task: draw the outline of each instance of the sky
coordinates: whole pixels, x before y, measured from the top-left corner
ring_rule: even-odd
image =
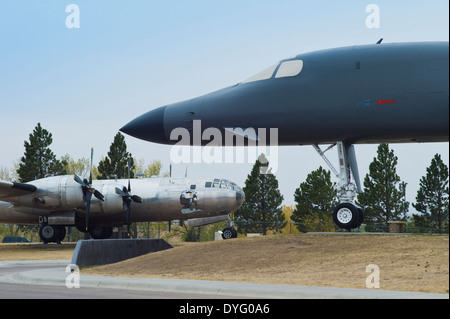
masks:
[[[24,143],[38,122],[54,136],[51,148],[58,158],[68,153],[73,158],[89,157],[91,146],[95,149],[94,163],[105,157],[119,128],[138,116],[157,107],[192,98],[238,83],[278,61],[291,56],[322,49],[376,43],[381,37],[386,42],[449,41],[449,2],[445,0],[417,1],[349,0],[345,1],[255,0],[126,1],[98,0],[1,0],[0,5],[0,167],[10,168],[24,155]],[[407,184],[407,200],[414,203],[420,180],[435,154],[440,153],[445,163],[449,165],[449,143],[390,144],[398,158],[397,173]],[[294,205],[294,191],[310,172],[326,164],[311,146],[279,147],[277,177],[285,205]],[[173,166],[173,176],[183,177],[186,169],[190,178],[224,177],[243,186],[253,164],[182,164]],[[153,144],[126,136],[126,143],[134,158],[144,159],[147,164],[154,160],[162,161],[164,170],[169,170],[171,146]],[[377,145],[355,145],[360,175],[363,180],[376,153]],[[368,28],[366,6],[376,4],[380,10],[380,28]],[[79,28],[69,28],[74,21],[65,8],[74,3],[79,9]],[[335,150],[326,154],[337,168],[337,154]]]

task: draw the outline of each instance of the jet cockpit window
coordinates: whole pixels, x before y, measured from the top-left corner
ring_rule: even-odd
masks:
[[[303,67],[303,61],[301,60],[290,60],[292,61],[288,61],[282,62],[276,74],[275,78],[291,77],[296,76],[302,71]]]
[[[272,78],[273,75],[276,69],[277,71],[275,77],[276,78],[294,77],[301,73],[303,66],[303,60],[290,60],[279,63],[275,64],[259,73],[244,81],[241,83],[248,83],[257,81],[266,80]]]
[[[262,80],[266,80],[272,77],[278,65],[278,63],[274,65],[273,65],[270,67],[242,82],[243,83],[248,83]]]
[[[218,179],[214,179],[213,186],[213,188],[219,188],[220,180]]]

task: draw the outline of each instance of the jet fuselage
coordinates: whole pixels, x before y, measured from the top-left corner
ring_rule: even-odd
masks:
[[[147,141],[165,144],[177,144],[180,140],[179,136],[171,133],[179,127],[193,133],[193,120],[201,120],[201,135],[207,128],[217,128],[224,137],[228,128],[243,128],[266,129],[268,141],[271,128],[278,128],[277,145],[297,145],[324,144],[344,141],[349,144],[417,142],[449,142],[449,42],[423,42],[419,43],[400,43],[357,46],[325,50],[303,54],[281,61],[263,75],[221,90],[194,99],[157,108],[135,119],[123,127],[120,131]],[[210,137],[200,139],[202,145],[210,144]],[[198,144],[192,135],[188,145]]]

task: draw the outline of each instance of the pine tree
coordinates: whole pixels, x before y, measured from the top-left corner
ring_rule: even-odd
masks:
[[[241,208],[235,214],[235,219],[242,232],[259,232],[265,235],[267,230],[271,230],[281,232],[286,224],[284,216],[282,212],[282,205],[283,197],[278,188],[278,182],[276,178],[273,174],[266,174],[269,162],[261,160],[261,155],[254,165],[251,172],[248,176],[243,190],[245,194],[245,200]]]
[[[449,213],[449,188],[448,184],[449,180],[449,172],[447,167],[442,160],[440,155],[436,154],[432,160],[430,165],[426,170],[426,175],[421,178],[420,183],[420,188],[417,193],[416,202],[411,205],[422,214],[413,214],[415,226],[442,229],[446,226],[448,227]]]
[[[110,176],[116,175],[118,179],[128,178],[128,167],[127,160],[129,155],[131,158],[130,178],[134,178],[134,161],[130,153],[127,152],[127,146],[125,142],[125,138],[120,132],[116,134],[113,142],[110,147],[107,157],[101,160],[98,166],[98,170],[100,175],[98,178],[102,180],[107,179],[112,177]]]
[[[330,231],[334,230],[334,226],[332,216],[332,212],[338,203],[335,185],[331,180],[331,172],[325,170],[321,167],[307,175],[306,181],[300,184],[299,188],[296,189],[294,197],[297,204],[294,212],[291,218],[294,222],[299,223],[297,227],[301,232],[314,231]]]
[[[367,222],[379,224],[386,224],[390,221],[394,221],[404,219],[410,203],[405,200],[406,187],[406,183],[401,181],[396,172],[396,167],[398,159],[393,150],[389,150],[388,144],[380,144],[377,151],[377,156],[369,166],[369,171],[364,180],[364,192],[358,195],[358,202],[364,209]]]
[[[56,159],[56,157],[49,147],[52,143],[52,134],[45,129],[44,130],[39,122],[31,134],[29,136],[29,141],[24,141],[25,151],[24,155],[21,159],[17,172],[20,182],[28,182],[37,179],[44,178],[50,175],[60,175],[65,174],[64,163]]]

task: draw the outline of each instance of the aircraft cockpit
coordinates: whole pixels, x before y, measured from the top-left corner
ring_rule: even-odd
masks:
[[[287,60],[284,60],[278,63],[273,65],[240,83],[249,83],[269,79],[273,77],[276,78],[283,78],[292,77],[296,76],[300,74],[303,68],[303,60],[295,59],[291,59]]]
[[[225,179],[214,179],[213,182],[207,181],[205,184],[205,188],[216,188],[233,190],[238,192],[242,192],[242,188],[233,182],[230,181]]]

